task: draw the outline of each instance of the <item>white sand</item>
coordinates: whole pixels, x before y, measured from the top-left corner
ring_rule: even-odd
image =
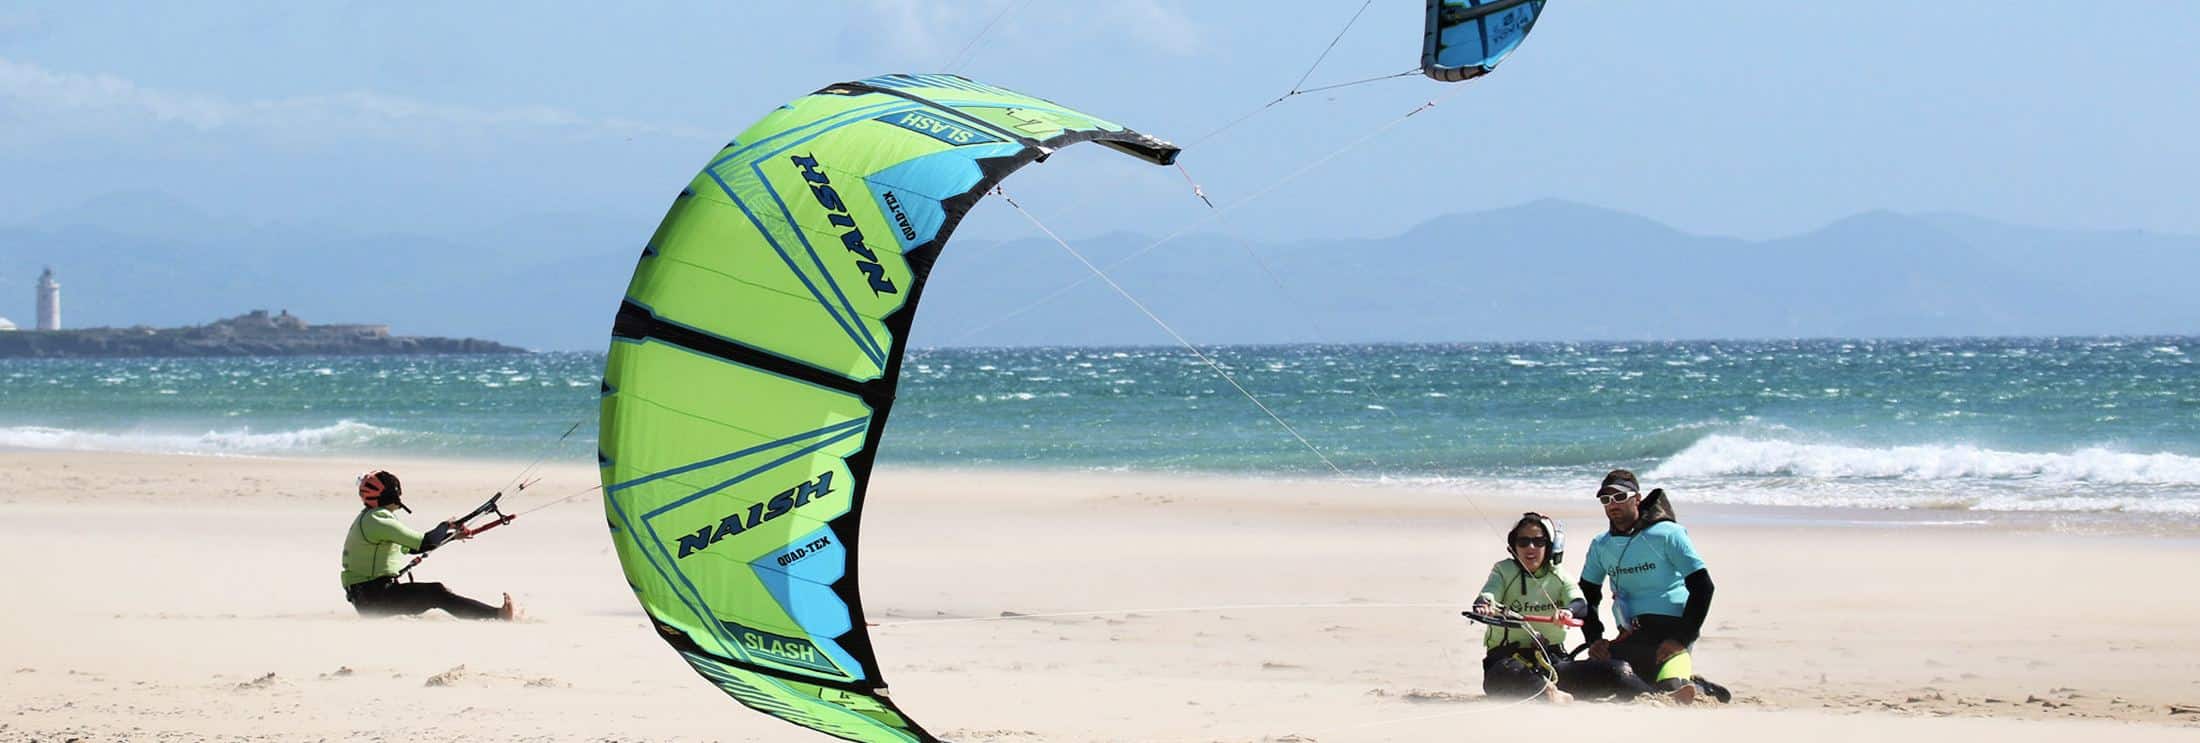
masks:
[[[1424,741],[1554,733],[1616,735],[1656,728],[1661,740],[1908,740],[1942,736],[2004,740],[2195,740],[2200,711],[2200,598],[2185,586],[2200,567],[2200,543],[2186,537],[2072,536],[2008,526],[1765,526],[1742,510],[1681,505],[1720,587],[1697,667],[1741,695],[1731,707],[1509,704],[1479,700],[1479,631],[1455,616],[1501,551],[1498,534],[1523,507],[1557,512],[1582,550],[1600,519],[1593,504],[1431,494],[1400,488],[1213,478],[887,469],[874,480],[862,536],[863,597],[894,699],[932,731],[955,741]],[[337,552],[356,503],[347,489],[365,462],[0,452],[0,554],[7,600],[0,614],[0,741],[25,739],[828,740],[739,706],[696,675],[647,629],[615,562],[595,495],[549,508],[429,559],[420,575],[486,601],[513,591],[533,617],[520,624],[354,617],[337,586]],[[469,508],[520,468],[499,462],[397,462],[420,525]],[[594,485],[593,468],[562,466],[514,505],[521,510]],[[1037,613],[1149,611],[1002,620],[1002,612]]]

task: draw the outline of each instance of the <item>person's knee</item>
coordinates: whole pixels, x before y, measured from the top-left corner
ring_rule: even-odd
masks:
[[[1684,683],[1694,675],[1691,653],[1684,651],[1669,658],[1659,666],[1656,681],[1662,684],[1668,681],[1677,679]]]
[[[1517,657],[1485,658],[1483,689],[1487,696],[1524,697],[1541,691],[1551,681],[1536,668]]]

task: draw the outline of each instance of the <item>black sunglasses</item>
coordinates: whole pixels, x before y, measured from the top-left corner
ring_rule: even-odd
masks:
[[[1511,539],[1512,547],[1519,548],[1534,547],[1547,549],[1551,543],[1546,537],[1522,537],[1516,536]]]

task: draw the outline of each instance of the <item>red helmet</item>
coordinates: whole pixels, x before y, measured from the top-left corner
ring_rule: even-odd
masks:
[[[376,469],[358,477],[358,492],[364,506],[370,508],[384,506],[411,511],[400,500],[402,492],[400,481],[393,473]]]

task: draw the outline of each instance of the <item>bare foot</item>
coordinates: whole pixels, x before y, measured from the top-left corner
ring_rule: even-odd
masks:
[[[506,621],[517,621],[522,618],[523,614],[516,605],[515,601],[509,593],[504,593],[503,602],[499,610],[499,619]]]
[[[1684,685],[1669,693],[1669,698],[1676,703],[1685,705],[1693,703],[1698,695],[1699,691],[1698,687],[1692,682]]]
[[[1574,701],[1574,696],[1567,692],[1565,692],[1554,687],[1546,688],[1546,695],[1551,703],[1563,705]]]

